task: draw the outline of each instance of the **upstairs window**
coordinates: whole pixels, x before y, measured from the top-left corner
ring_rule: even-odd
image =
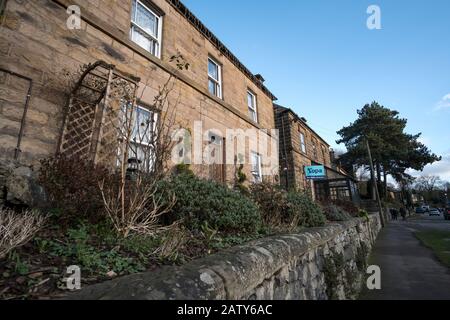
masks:
[[[261,159],[261,155],[255,152],[252,152],[251,155],[251,173],[253,177],[253,182],[256,183],[261,183],[262,181],[262,174]]]
[[[131,28],[131,40],[155,56],[159,58],[160,54],[162,31],[162,17],[157,14],[138,0],[133,0],[132,3]]]
[[[316,147],[317,142],[315,141],[313,141],[313,146],[312,144],[313,151],[313,155],[315,160],[317,160],[318,156],[317,151],[317,145]]]
[[[213,95],[219,97],[217,98],[222,98],[222,91],[221,70],[221,66],[216,62],[210,58],[208,58],[208,86],[209,92]]]
[[[300,133],[300,144],[301,150],[305,155],[306,153],[306,148],[305,137],[303,133]]]
[[[251,91],[247,91],[247,102],[249,115],[250,119],[254,121],[254,122],[258,122],[257,114],[257,110],[256,97]]]

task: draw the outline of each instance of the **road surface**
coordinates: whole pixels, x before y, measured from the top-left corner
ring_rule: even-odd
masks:
[[[378,265],[381,270],[381,290],[363,290],[360,299],[367,300],[412,300],[423,299],[427,300],[450,299],[450,269],[440,263],[430,249],[422,245],[420,241],[414,236],[414,232],[426,230],[450,230],[450,221],[445,221],[443,217],[430,217],[426,215],[414,217],[405,222],[400,220],[391,222],[381,231],[373,250],[368,265]]]

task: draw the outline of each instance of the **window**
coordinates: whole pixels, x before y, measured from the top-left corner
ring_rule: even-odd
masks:
[[[247,100],[248,110],[250,118],[251,119],[256,122],[258,122],[257,111],[256,96],[251,91],[247,91]]]
[[[252,152],[251,155],[251,172],[253,176],[253,182],[258,183],[262,182],[262,176],[261,159],[261,155],[255,152]]]
[[[133,0],[132,4],[131,27],[131,40],[155,56],[160,58],[160,54],[162,31],[162,17],[156,14],[139,0]]]
[[[208,58],[208,88],[210,93],[220,98],[222,98],[222,93],[221,74],[221,66],[213,60],[210,58]]]
[[[301,151],[306,154],[306,148],[305,137],[303,133],[300,133],[300,139]]]
[[[128,158],[128,165],[143,171],[149,171],[153,168],[155,160],[155,139],[156,125],[158,118],[158,114],[142,106],[137,106],[133,113],[131,133]],[[131,115],[130,105],[128,105],[128,114]],[[124,107],[122,112],[126,112]]]

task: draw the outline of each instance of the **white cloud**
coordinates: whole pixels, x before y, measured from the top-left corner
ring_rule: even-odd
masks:
[[[450,183],[450,152],[442,156],[442,160],[426,166],[422,172],[421,172],[414,170],[409,170],[409,172],[408,173],[416,177],[422,175],[430,175],[439,176],[442,180],[449,181]]]
[[[417,141],[418,141],[425,145],[429,145],[431,141],[429,138],[422,136],[417,139]]]
[[[440,110],[450,108],[450,93],[442,97],[442,98],[437,104],[435,108],[435,110]]]

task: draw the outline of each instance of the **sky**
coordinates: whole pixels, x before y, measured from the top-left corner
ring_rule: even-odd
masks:
[[[260,73],[266,80],[265,84],[278,99],[277,103],[289,107],[308,120],[308,124],[336,149],[345,150],[344,146],[334,143],[339,137],[335,132],[356,119],[356,110],[373,101],[400,112],[401,117],[408,119],[407,132],[413,134],[422,133],[422,141],[435,153],[443,157],[442,161],[426,167],[423,174],[438,175],[450,182],[450,0],[444,0],[338,0],[230,0],[224,1],[202,0],[183,0],[185,5],[255,74]],[[371,30],[367,29],[367,20],[371,15],[366,12],[370,5],[376,5],[380,8],[381,30]]]

